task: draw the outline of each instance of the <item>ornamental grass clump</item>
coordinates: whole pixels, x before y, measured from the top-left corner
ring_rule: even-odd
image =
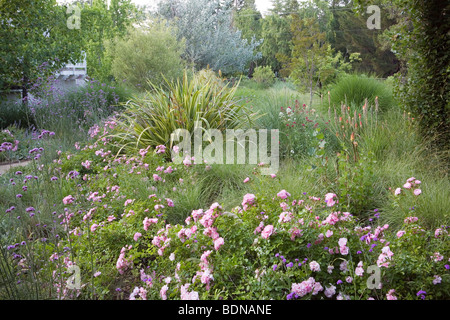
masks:
[[[378,100],[379,111],[384,112],[395,106],[395,101],[393,97],[391,89],[384,83],[375,78],[362,75],[346,75],[339,80],[333,85],[328,94],[328,101],[323,103],[328,103],[327,107],[337,107],[337,108],[343,104],[348,105],[353,105],[358,106],[358,112],[362,112],[361,108],[365,103],[366,98],[370,105],[375,105],[375,100]]]
[[[203,78],[199,79],[195,74],[190,80],[186,72],[182,78],[175,81],[166,81],[165,87],[158,87],[152,84],[153,91],[145,93],[144,98],[135,98],[128,102],[126,110],[122,115],[116,132],[113,136],[120,152],[134,151],[160,145],[164,145],[172,149],[171,136],[177,129],[186,129],[192,133],[196,126],[196,122],[200,122],[203,128],[208,129],[220,129],[218,130],[248,128],[258,116],[253,113],[234,96],[238,85],[219,87],[209,80],[205,82]]]

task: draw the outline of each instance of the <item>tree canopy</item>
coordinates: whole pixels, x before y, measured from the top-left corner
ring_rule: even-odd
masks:
[[[56,0],[38,0],[32,1],[10,0],[0,0],[0,45],[0,89],[7,89],[13,87],[19,87],[23,89],[23,96],[26,97],[31,84],[39,78],[51,74],[60,69],[68,62],[76,62],[82,55],[83,34],[79,29],[70,29],[67,25],[67,7],[57,5]]]
[[[186,40],[186,48],[183,54],[184,59],[201,69],[209,67],[216,71],[220,71],[225,74],[230,74],[244,71],[249,62],[260,56],[255,50],[259,43],[255,38],[249,41],[243,37],[241,31],[237,30],[232,27],[232,12],[233,10],[232,1],[210,0],[187,0],[185,1],[173,0],[168,1],[160,2],[158,9],[159,14],[170,21],[175,21],[178,31],[178,40]]]

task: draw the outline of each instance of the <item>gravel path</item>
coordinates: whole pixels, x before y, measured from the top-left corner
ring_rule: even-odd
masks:
[[[0,175],[4,174],[6,172],[11,168],[22,166],[28,165],[27,164],[31,161],[23,161],[19,162],[10,164],[0,164]]]

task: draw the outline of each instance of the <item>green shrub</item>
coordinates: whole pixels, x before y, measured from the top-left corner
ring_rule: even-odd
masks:
[[[368,107],[371,106],[381,112],[384,112],[395,105],[395,101],[391,89],[381,81],[371,77],[363,75],[345,75],[338,80],[335,84],[331,86],[329,98],[327,100],[325,97],[323,103],[328,107],[339,109],[343,103],[347,106],[351,106],[359,112],[362,112],[362,108],[367,99]]]
[[[171,80],[182,76],[184,66],[180,57],[183,51],[184,44],[175,38],[173,28],[165,26],[164,22],[156,22],[146,29],[140,29],[136,28],[129,31],[129,36],[124,39],[119,38],[114,41],[111,48],[113,57],[112,64],[112,72],[117,82],[124,81],[135,88],[142,90],[148,90],[152,88],[148,81],[157,85],[165,84],[164,78]]]
[[[32,126],[36,124],[34,118],[28,105],[17,102],[10,102],[0,101],[0,129],[4,129],[12,125],[19,126],[17,127],[27,128]]]
[[[254,71],[253,78],[256,82],[264,87],[269,87],[274,84],[275,80],[275,75],[270,66],[257,66]]]

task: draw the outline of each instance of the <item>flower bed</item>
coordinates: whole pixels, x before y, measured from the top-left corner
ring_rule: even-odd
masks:
[[[338,196],[325,190],[322,194],[310,194],[305,190],[282,190],[270,196],[250,193],[242,194],[242,205],[227,211],[219,202],[200,208],[187,205],[186,198],[192,198],[198,178],[209,166],[186,164],[175,165],[164,160],[163,147],[142,150],[135,156],[115,156],[114,150],[109,150],[106,137],[115,124],[112,120],[90,132],[94,138],[102,134],[96,143],[83,146],[74,154],[60,153],[59,158],[49,167],[36,166],[28,172],[19,172],[5,185],[10,199],[2,202],[6,208],[1,221],[13,221],[20,232],[7,232],[3,238],[10,242],[3,252],[3,261],[11,265],[10,275],[19,292],[39,283],[39,297],[65,299],[244,299],[250,300],[341,299],[447,299],[450,295],[450,250],[447,226],[430,231],[421,227],[421,219],[407,215],[400,230],[379,222],[380,212],[374,211],[369,220],[360,220],[350,212],[341,210]],[[426,192],[419,180],[412,177],[400,189],[392,188],[392,202],[401,205]],[[259,177],[270,181],[277,177]],[[80,282],[73,281],[76,274]],[[79,268],[74,275],[74,266]]]

